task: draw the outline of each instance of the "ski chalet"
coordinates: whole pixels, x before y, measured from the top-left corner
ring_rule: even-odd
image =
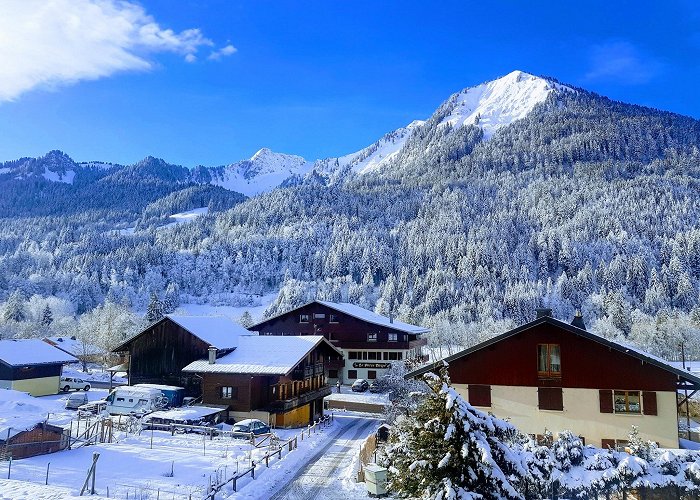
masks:
[[[624,447],[632,426],[637,426],[642,439],[656,442],[663,447],[678,448],[678,409],[684,402],[678,395],[680,391],[688,391],[691,395],[700,389],[700,378],[665,361],[633,347],[609,340],[587,331],[581,317],[577,316],[571,324],[554,319],[549,309],[540,309],[535,320],[458,353],[409,373],[406,378],[416,378],[429,371],[437,372],[446,362],[452,384],[458,392],[474,406],[502,418],[507,418],[520,430],[534,436],[544,436],[547,430],[554,433],[568,429],[581,436],[587,445]]]
[[[424,362],[428,360],[421,349],[428,343],[424,335],[430,331],[425,328],[401,322],[389,317],[383,316],[353,304],[315,300],[304,305],[248,327],[252,331],[256,331],[262,336],[276,336],[321,335],[343,353],[344,360],[340,360],[329,368],[328,378],[343,383],[350,383],[359,378],[371,380],[380,377],[391,365],[392,361],[411,361]]]

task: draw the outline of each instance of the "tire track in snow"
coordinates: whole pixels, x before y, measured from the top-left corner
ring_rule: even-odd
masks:
[[[291,481],[276,493],[270,500],[286,500],[329,499],[336,498],[346,500],[348,495],[338,484],[340,480],[336,473],[341,467],[346,467],[350,465],[359,449],[353,445],[361,437],[367,433],[367,428],[378,421],[373,419],[362,419],[358,418],[336,438],[327,444],[316,453],[305,467],[298,473],[296,478]],[[348,438],[342,438],[353,431],[352,436]]]

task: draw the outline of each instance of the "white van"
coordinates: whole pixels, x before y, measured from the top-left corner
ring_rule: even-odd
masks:
[[[105,399],[107,403],[106,410],[111,414],[120,415],[142,415],[156,410],[166,406],[168,401],[159,389],[145,387],[123,386],[114,389]]]

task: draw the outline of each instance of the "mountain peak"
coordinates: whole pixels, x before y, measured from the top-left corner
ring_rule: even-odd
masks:
[[[536,105],[542,103],[554,90],[571,90],[569,88],[519,70],[515,70],[508,74],[495,80],[472,87],[467,88],[452,96],[444,105],[448,108],[442,122],[456,128],[465,125],[472,125],[479,126],[484,131],[484,139],[489,139],[498,129],[526,116],[531,112]]]

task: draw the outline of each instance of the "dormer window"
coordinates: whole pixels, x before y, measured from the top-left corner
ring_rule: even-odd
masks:
[[[561,378],[560,344],[539,344],[537,356],[538,376],[542,378]]]
[[[329,322],[332,323],[339,323],[338,315],[334,314],[329,314]]]
[[[299,322],[302,323],[309,323],[310,317],[310,315],[308,314],[300,314],[299,318]]]
[[[397,342],[398,340],[398,334],[396,333],[388,333],[388,342]]]
[[[377,342],[378,333],[368,333],[367,340],[369,342]]]

